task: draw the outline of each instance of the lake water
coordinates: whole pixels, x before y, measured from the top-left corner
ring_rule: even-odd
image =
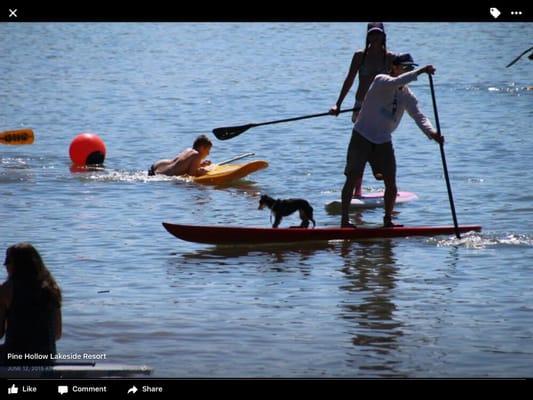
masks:
[[[58,343],[59,352],[105,353],[109,362],[152,365],[155,377],[533,377],[533,202],[532,183],[533,63],[525,57],[509,69],[506,65],[532,44],[533,23],[386,23],[388,49],[412,54],[417,63],[436,65],[436,96],[458,219],[461,224],[482,224],[483,232],[462,237],[412,238],[361,242],[255,247],[218,247],[180,242],[165,231],[160,222],[270,226],[269,212],[256,210],[261,192],[277,197],[304,197],[313,205],[318,226],[338,226],[341,217],[325,212],[324,203],[339,198],[351,125],[348,114],[254,128],[229,141],[217,141],[209,132],[215,127],[265,121],[324,112],[335,103],[354,50],[364,46],[366,23],[0,23],[0,131],[31,126],[37,137],[33,145],[0,147],[0,251],[17,242],[29,241],[37,247],[63,290],[63,337]],[[452,225],[452,221],[438,145],[427,140],[407,114],[394,135],[400,189],[418,193],[419,200],[396,208],[399,222],[408,225]],[[248,151],[270,162],[269,167],[230,187],[218,188],[196,185],[179,178],[147,177],[146,170],[156,159],[173,157],[202,133],[208,133],[215,143],[210,158],[218,162]],[[71,140],[80,132],[95,132],[107,143],[106,171],[71,173],[68,151]],[[423,75],[410,85],[426,114],[434,121],[428,78]],[[381,224],[381,208],[351,215],[359,224]],[[368,192],[382,187],[366,170],[364,186]],[[344,102],[346,108],[353,106],[354,87]],[[296,215],[284,219],[282,226],[299,223]]]

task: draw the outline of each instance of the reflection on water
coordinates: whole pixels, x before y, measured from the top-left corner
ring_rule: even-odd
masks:
[[[193,252],[181,254],[182,266],[191,265],[197,267],[199,263],[211,262],[223,266],[227,265],[228,259],[232,259],[231,263],[246,262],[254,261],[258,256],[265,260],[264,265],[262,262],[262,268],[270,269],[274,271],[281,271],[300,266],[305,266],[307,261],[310,261],[317,252],[330,250],[333,251],[338,247],[338,244],[327,242],[311,242],[307,243],[288,243],[276,244],[228,246],[217,246],[200,249]]]
[[[246,292],[254,282],[263,282],[271,298],[293,298],[288,304],[268,300],[254,296],[254,301],[266,301],[266,308],[280,313],[286,307],[297,310],[299,302],[296,295],[284,292],[288,287],[300,295],[309,289],[317,297],[330,282],[327,277],[335,277],[334,282],[337,289],[334,297],[340,308],[340,312],[331,318],[345,322],[343,335],[349,337],[350,347],[344,347],[344,361],[350,377],[356,371],[365,371],[366,376],[385,377],[403,377],[408,375],[400,371],[396,355],[400,347],[399,340],[403,335],[403,323],[394,317],[397,307],[394,300],[398,268],[394,252],[395,240],[354,242],[325,242],[255,246],[223,246],[203,248],[183,254],[172,254],[167,263],[170,286],[181,292],[184,281],[191,280],[200,288],[207,284],[214,293],[214,286],[230,291],[238,290]],[[282,324],[305,324],[306,320],[296,319]],[[321,259],[327,260],[326,268],[322,269],[319,264]],[[213,280],[209,282],[203,278],[208,272]],[[313,286],[307,289],[306,280],[313,281]],[[300,337],[301,345],[305,345],[306,335]]]
[[[243,194],[247,195],[251,197],[259,197],[260,192],[260,188],[255,181],[242,179],[233,182],[222,185],[214,186],[216,189],[226,190],[230,189],[235,190]]]
[[[394,252],[394,243],[391,239],[373,242],[363,242],[355,246],[348,243],[342,245],[341,252],[344,264],[341,269],[347,282],[339,288],[347,294],[341,303],[342,309],[340,317],[350,322],[350,328],[353,345],[359,349],[347,362],[362,369],[371,370],[381,373],[385,371],[394,372],[394,363],[382,361],[379,356],[387,355],[398,348],[397,339],[402,336],[402,323],[395,320],[393,315],[397,308],[394,302],[394,293],[397,270]],[[359,351],[363,351],[366,356],[362,357]]]

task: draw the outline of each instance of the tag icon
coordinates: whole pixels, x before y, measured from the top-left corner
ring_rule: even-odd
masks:
[[[501,13],[497,8],[493,7],[489,9],[490,14],[496,19],[501,15]]]

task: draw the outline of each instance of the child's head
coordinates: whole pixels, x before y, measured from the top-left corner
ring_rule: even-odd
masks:
[[[212,146],[212,143],[209,138],[205,135],[201,135],[196,138],[196,139],[193,144],[193,149],[197,151],[201,154],[202,158],[205,158],[209,153]]]

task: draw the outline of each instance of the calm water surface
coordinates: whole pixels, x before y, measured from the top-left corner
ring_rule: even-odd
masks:
[[[32,146],[1,146],[0,151],[0,249],[20,241],[30,241],[38,248],[63,289],[64,336],[57,346],[60,352],[107,353],[108,361],[151,365],[157,377],[533,377],[533,206],[532,181],[533,63],[525,57],[508,70],[505,66],[532,43],[533,24],[386,24],[389,50],[411,53],[419,64],[434,63],[437,102],[459,223],[483,225],[483,232],[458,240],[451,237],[397,239],[347,243],[257,247],[218,247],[192,244],[175,239],[164,230],[160,222],[269,226],[269,212],[256,210],[260,192],[277,197],[305,197],[313,204],[318,225],[337,226],[340,216],[326,214],[324,203],[340,197],[345,155],[352,125],[347,114],[255,128],[229,141],[214,141],[211,159],[218,162],[251,150],[271,167],[226,188],[201,187],[177,178],[147,177],[146,169],[156,159],[171,157],[214,128],[324,112],[335,102],[354,50],[364,45],[365,23],[75,24],[0,24],[0,131],[32,126],[37,136]],[[402,224],[452,224],[438,145],[428,141],[407,115],[394,135],[400,189],[418,193],[419,201],[396,207]],[[68,146],[79,132],[97,132],[107,144],[106,171],[71,174]],[[423,75],[411,87],[428,116],[434,121],[428,79]],[[351,215],[357,222],[371,226],[381,222],[382,209]],[[382,187],[368,174],[363,185],[368,192]],[[352,89],[343,106],[351,108],[355,93]],[[286,225],[298,222],[295,215],[283,221]]]

